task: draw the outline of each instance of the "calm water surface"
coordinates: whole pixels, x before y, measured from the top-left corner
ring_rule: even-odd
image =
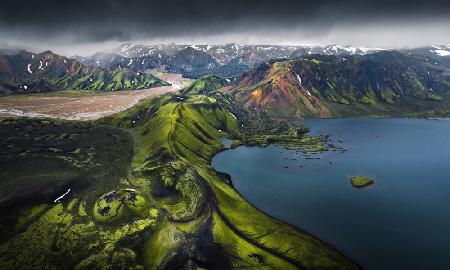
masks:
[[[251,203],[264,211],[311,233],[334,246],[368,270],[391,269],[422,269],[431,270],[450,269],[450,120],[386,119],[348,119],[309,120],[304,123],[311,128],[313,134],[330,134],[330,142],[348,151],[329,151],[316,155],[320,160],[307,159],[301,154],[273,145],[266,148],[252,147],[241,147],[219,153],[212,161],[216,170],[229,173],[236,189]],[[375,185],[360,190],[352,188],[348,179],[355,175],[364,175],[375,179]]]

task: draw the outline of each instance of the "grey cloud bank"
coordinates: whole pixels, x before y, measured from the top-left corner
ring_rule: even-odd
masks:
[[[131,0],[69,1],[53,0],[31,1],[16,0],[3,3],[0,12],[0,46],[24,48],[37,51],[48,49],[67,54],[88,54],[100,49],[110,48],[124,42],[143,43],[153,43],[220,44],[232,42],[246,44],[307,44],[322,45],[334,43],[373,47],[416,47],[431,44],[450,44],[450,2],[435,0],[356,1],[352,0],[336,1],[326,1],[322,0],[308,1],[281,0],[277,1],[216,1],[212,0],[182,1],[143,1]]]

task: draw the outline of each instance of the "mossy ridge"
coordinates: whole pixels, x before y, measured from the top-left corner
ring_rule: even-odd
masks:
[[[167,207],[167,201],[163,198],[172,191],[182,196],[189,196],[172,184],[166,185],[161,183],[172,183],[172,180],[165,181],[161,180],[167,177],[167,173],[158,176],[158,172],[168,168],[166,164],[176,164],[180,167],[189,167],[198,174],[197,183],[199,187],[197,196],[202,196],[206,202],[201,211],[196,212],[194,207],[195,216],[212,217],[214,238],[231,260],[232,267],[238,267],[250,263],[262,268],[274,268],[283,269],[288,265],[294,268],[312,269],[316,268],[329,269],[358,269],[353,263],[322,242],[284,223],[267,216],[249,204],[221,177],[211,168],[210,161],[215,153],[221,149],[220,137],[228,135],[245,141],[245,135],[250,134],[251,127],[246,131],[238,126],[243,125],[236,116],[244,113],[233,107],[231,102],[227,102],[228,97],[217,93],[211,97],[200,96],[166,97],[151,100],[134,108],[127,112],[102,120],[107,123],[115,123],[121,126],[133,126],[132,131],[136,138],[137,152],[133,161],[134,174],[142,178],[144,174],[160,177],[159,181],[151,180],[153,199],[163,207]],[[296,129],[289,125],[282,130],[273,130],[272,136],[266,134],[261,130],[259,136],[249,141],[259,145],[265,145],[276,142],[294,147],[310,141],[312,145],[319,145],[322,139],[303,136],[306,130]],[[168,221],[159,231],[163,234],[164,228],[179,224],[176,220]],[[178,250],[180,243],[174,243],[172,248],[166,247],[166,254],[170,250]],[[176,176],[185,169],[177,169],[170,165]],[[241,248],[244,242],[253,249]],[[239,241],[228,241],[223,238],[239,239]],[[264,131],[275,129],[276,123]],[[259,254],[263,257],[255,264],[255,258],[260,258]],[[139,119],[139,121],[132,124],[134,119]],[[189,222],[196,220],[191,218]]]

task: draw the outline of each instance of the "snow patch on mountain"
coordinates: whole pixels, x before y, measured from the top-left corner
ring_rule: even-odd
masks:
[[[439,49],[438,50],[434,50],[435,55],[436,54],[440,56],[448,56],[450,55],[450,51],[449,50]],[[432,51],[433,53],[433,50],[431,50]]]
[[[300,76],[296,73],[295,74],[300,85],[302,84],[302,81]]]

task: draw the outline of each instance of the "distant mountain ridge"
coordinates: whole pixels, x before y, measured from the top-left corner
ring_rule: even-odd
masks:
[[[70,89],[99,90],[118,90],[143,89],[163,85],[168,85],[168,83],[150,74],[128,69],[113,70],[82,64],[77,60],[58,55],[48,51],[36,54],[24,51],[20,51],[16,53],[6,55],[0,55],[0,95],[4,95],[22,93],[31,93]]]
[[[223,77],[232,77],[238,75],[272,59],[283,59],[315,54],[340,56],[365,55],[383,51],[388,49],[336,45],[322,46],[298,46],[276,45],[240,45],[236,44],[214,45],[178,45],[174,44],[142,45],[124,44],[115,49],[97,53],[89,57],[83,57],[77,56],[76,59],[85,64],[114,69],[121,68],[131,68],[142,71],[149,69],[156,69],[180,73],[189,78],[199,78],[205,75],[217,75]],[[450,65],[450,46],[441,45],[412,49],[399,50],[403,53],[436,59]]]
[[[200,78],[206,85],[213,86],[233,84],[237,99],[248,106],[278,115],[283,111],[290,115],[287,111],[296,108],[295,115],[334,115],[336,107],[329,104],[381,106],[405,105],[406,96],[429,101],[446,100],[450,62],[450,46],[444,45],[394,51],[334,45],[322,47],[252,45],[238,45],[234,44],[220,45],[137,45],[125,44],[113,50],[97,53],[89,57],[66,58],[48,51],[37,54],[22,51],[14,53],[11,49],[8,54],[0,55],[0,94],[37,92],[64,89],[114,90],[129,89],[141,89],[166,84],[148,72],[154,69],[179,73],[188,78]],[[201,91],[202,87],[197,85],[194,91]],[[218,77],[233,79],[232,83]],[[301,86],[294,81],[302,80]],[[252,95],[246,95],[256,89]],[[270,89],[276,89],[268,95]],[[214,82],[208,81],[215,77]]]
[[[384,51],[376,53],[363,55],[332,56],[322,55],[305,55],[297,58],[282,60],[272,60],[261,64],[251,70],[231,79],[232,84],[229,88],[219,84],[217,78],[211,77],[204,77],[196,84],[194,93],[207,93],[217,89],[221,92],[231,94],[239,105],[257,114],[263,114],[277,118],[332,117],[364,115],[402,115],[427,112],[440,110],[450,112],[450,70],[444,63],[418,56],[414,56],[394,51]]]
[[[359,48],[348,46],[342,46],[334,45],[323,47],[286,46],[278,45],[239,45],[235,44],[217,45],[177,45],[173,44],[163,45],[140,45],[124,44],[115,49],[109,51],[97,53],[89,57],[85,57],[75,56],[74,58],[85,64],[108,68],[119,68],[128,67],[143,71],[147,69],[161,69],[166,71],[182,73],[185,77],[194,78],[198,78],[204,75],[211,74],[228,77],[237,75],[263,62],[273,59],[294,57],[305,54],[319,53],[328,55],[349,54],[365,54],[378,51],[380,49]]]
[[[428,101],[435,102],[450,99],[450,70],[445,65],[430,61],[425,61],[421,58],[406,55],[398,52],[388,51],[362,56],[358,55],[345,57],[310,55],[284,61],[276,61],[262,65],[251,71],[243,74],[235,88],[235,96],[245,107],[260,112],[265,112],[277,117],[330,117],[338,115],[346,110],[359,107],[366,108],[371,107],[373,111],[408,110],[419,107]]]

